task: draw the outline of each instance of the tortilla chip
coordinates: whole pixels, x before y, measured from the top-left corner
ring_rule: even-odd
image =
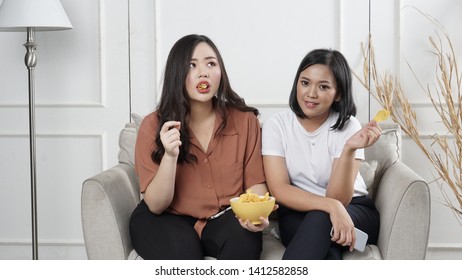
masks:
[[[386,110],[387,109],[383,109],[381,110],[375,115],[374,119],[376,122],[380,122],[384,121],[388,119],[390,115],[390,111]]]

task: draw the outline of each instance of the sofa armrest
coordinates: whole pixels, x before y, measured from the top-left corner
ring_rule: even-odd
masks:
[[[376,205],[380,213],[381,225],[378,243],[383,259],[424,259],[426,255],[430,224],[430,192],[427,183],[418,175],[406,165],[401,162],[396,162],[387,169],[381,178],[375,200]]]
[[[132,249],[129,232],[129,222],[131,214],[133,210],[139,202],[139,188],[138,179],[133,168],[126,164],[119,164],[88,179],[83,182],[81,202],[82,220],[83,232],[88,259],[126,259]]]

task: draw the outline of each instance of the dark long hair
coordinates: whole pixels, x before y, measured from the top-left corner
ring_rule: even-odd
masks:
[[[307,116],[303,112],[298,103],[297,96],[297,85],[301,72],[313,65],[320,64],[328,66],[332,73],[336,81],[337,86],[336,90],[338,95],[340,95],[340,101],[332,103],[331,110],[338,112],[339,116],[335,124],[330,128],[334,130],[337,129],[341,130],[350,117],[356,115],[356,107],[354,103],[352,92],[352,82],[351,71],[347,61],[341,53],[335,50],[323,49],[315,49],[307,54],[303,59],[300,64],[295,77],[289,100],[289,105],[293,112],[299,117],[306,120]]]
[[[228,109],[233,108],[243,111],[250,111],[258,116],[259,112],[256,108],[247,106],[244,101],[231,87],[221,55],[216,46],[208,37],[203,35],[192,34],[183,37],[176,42],[170,51],[166,64],[161,98],[157,108],[159,123],[159,127],[156,133],[156,140],[157,149],[152,153],[151,157],[154,162],[160,163],[165,151],[160,138],[160,130],[165,122],[173,120],[181,122],[180,139],[182,143],[178,159],[178,163],[191,162],[197,162],[196,157],[189,153],[190,147],[190,133],[188,123],[190,116],[190,104],[186,86],[186,80],[189,70],[189,66],[194,50],[199,43],[204,42],[208,44],[216,54],[221,72],[221,79],[218,91],[213,99],[213,106],[219,113],[223,121],[221,125],[217,130],[217,134],[226,126]]]

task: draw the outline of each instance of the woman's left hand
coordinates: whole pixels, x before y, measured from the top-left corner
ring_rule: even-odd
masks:
[[[380,138],[381,134],[381,129],[377,122],[373,120],[367,124],[360,130],[348,139],[346,145],[353,149],[358,149],[365,148],[371,146]]]
[[[238,219],[241,226],[246,229],[253,232],[260,232],[262,231],[269,226],[269,218],[260,217],[261,224],[256,225],[254,224],[249,220],[244,221],[236,216],[237,220]],[[278,209],[280,205],[276,204],[275,203],[273,210],[271,211],[274,211]]]
[[[261,224],[256,225],[251,222],[252,221],[248,220],[245,221],[239,218],[238,219],[242,227],[252,232],[260,232],[264,230],[265,228],[269,226],[269,220],[268,218],[260,217]]]

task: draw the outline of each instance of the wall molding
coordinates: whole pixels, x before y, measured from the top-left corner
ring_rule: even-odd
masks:
[[[421,139],[426,140],[433,140],[434,138],[433,136],[436,134],[442,136],[446,135],[447,139],[452,140],[450,139],[455,139],[455,136],[443,131],[433,131],[435,132],[429,131],[421,131],[419,135]],[[408,135],[403,132],[402,135],[403,140],[412,140]]]
[[[62,240],[46,239],[44,240],[39,240],[39,242],[38,242],[40,246],[85,246],[85,242],[81,239],[71,240]],[[5,246],[31,246],[31,241],[22,239],[14,239],[12,240],[0,240],[0,247]]]
[[[71,240],[69,241],[55,241],[39,242],[38,246],[38,259],[49,260],[88,260],[84,242]],[[0,241],[0,251],[2,252],[0,259],[9,260],[27,260],[32,259],[32,251],[31,242],[17,242],[19,241],[10,242]]]
[[[434,109],[434,105],[433,104],[429,98],[425,99],[411,99],[409,100],[409,104],[414,108],[429,108]],[[454,105],[455,107],[462,105],[458,102],[455,102]],[[445,102],[442,107],[444,108],[448,107],[448,106]]]
[[[98,132],[88,131],[67,131],[65,132],[54,132],[36,133],[36,139],[43,138],[47,138],[52,139],[63,138],[67,139],[72,138],[77,138],[75,139],[82,138],[97,139],[99,144],[99,148],[101,152],[100,156],[101,164],[102,171],[108,168],[107,155],[107,136],[106,132],[102,131]],[[5,132],[0,132],[0,138],[29,138],[29,133]]]
[[[103,139],[104,137],[105,132],[77,132],[73,131],[75,132],[58,132],[40,133],[36,133],[36,136],[42,138],[98,138]],[[0,138],[20,138],[29,137],[28,133],[8,133],[2,132],[4,133],[0,133]]]
[[[85,109],[102,108],[106,108],[106,105],[105,105],[101,103],[53,103],[55,104],[49,103],[44,103],[42,104],[35,104],[35,108],[72,108]],[[2,103],[4,104],[0,104],[0,108],[11,109],[28,109],[29,105],[26,103],[16,103],[18,104],[10,103]]]
[[[107,81],[107,77],[105,73],[107,72],[105,65],[106,58],[105,51],[106,48],[105,39],[102,32],[105,28],[105,12],[104,14],[106,3],[105,5],[105,0],[98,0],[99,18],[99,23],[98,28],[100,49],[99,47],[100,61],[99,59],[100,73],[100,101],[102,106],[106,108],[107,102],[107,90],[105,82]]]
[[[246,102],[247,105],[255,107],[259,109],[268,108],[288,108],[288,100],[272,100],[268,101],[255,99],[250,99],[246,100]]]
[[[438,260],[451,259],[458,260],[462,259],[462,244],[458,243],[429,243],[427,250],[426,259],[432,260]]]
[[[462,243],[429,243],[428,245],[428,249],[431,250],[442,250],[440,249],[449,250],[462,250]]]

